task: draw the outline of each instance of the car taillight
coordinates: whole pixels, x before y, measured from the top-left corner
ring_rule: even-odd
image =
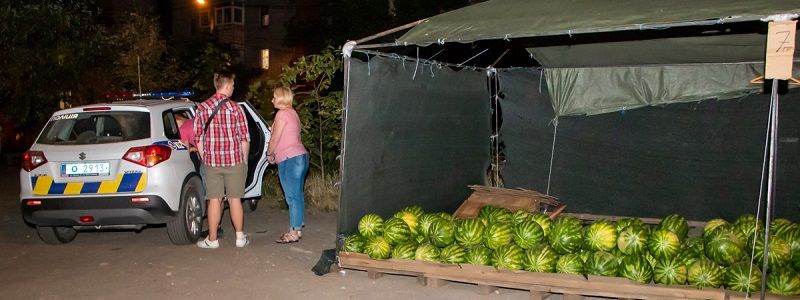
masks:
[[[128,150],[123,157],[123,159],[146,167],[151,167],[156,165],[161,162],[166,161],[171,156],[171,148],[161,145],[151,145],[149,146],[133,147]]]
[[[23,154],[22,165],[23,169],[29,172],[48,162],[43,152],[39,151],[27,151]]]

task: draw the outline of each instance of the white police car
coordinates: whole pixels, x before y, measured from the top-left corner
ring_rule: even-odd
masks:
[[[191,95],[186,93],[152,93],[133,95],[139,99],[69,108],[54,113],[29,151],[24,153],[20,181],[21,188],[20,199],[24,220],[35,226],[41,240],[49,244],[60,244],[72,241],[79,230],[126,229],[138,230],[150,224],[166,224],[169,239],[175,244],[192,244],[200,238],[205,210],[205,194],[201,177],[191,160],[188,148],[181,142],[175,115],[182,114],[193,117],[196,103],[186,100],[146,100],[146,96],[169,97]],[[244,201],[245,209],[254,210],[261,193],[262,179],[267,166],[266,147],[270,133],[267,124],[248,102],[238,102],[246,113],[251,139],[248,173]]]

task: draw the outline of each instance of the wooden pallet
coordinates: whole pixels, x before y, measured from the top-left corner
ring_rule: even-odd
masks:
[[[512,211],[523,210],[531,212],[559,212],[565,208],[555,197],[540,193],[536,191],[523,189],[511,189],[491,187],[475,185],[469,185],[473,192],[461,205],[452,216],[459,218],[468,218],[475,217],[483,206],[490,205],[500,207],[504,207]],[[550,217],[555,217],[552,213]]]
[[[467,264],[457,265],[408,260],[373,260],[363,254],[339,252],[339,260],[342,268],[367,271],[369,278],[376,279],[386,274],[395,274],[416,276],[420,282],[428,286],[439,287],[450,281],[477,285],[479,294],[488,294],[500,288],[509,288],[530,291],[530,299],[542,299],[549,294],[562,294],[564,299],[581,299],[585,297],[602,297],[624,299],[713,299],[726,300],[730,299],[745,300],[745,293],[737,293],[720,289],[700,289],[691,286],[681,285],[640,284],[624,278],[588,275],[588,279],[577,275],[506,270],[499,270],[492,267]],[[765,299],[776,300],[800,299],[799,297],[785,297],[769,294]],[[758,298],[758,294],[753,294],[751,298]]]

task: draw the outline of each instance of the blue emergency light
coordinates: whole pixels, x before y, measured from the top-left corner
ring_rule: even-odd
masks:
[[[189,90],[183,91],[167,91],[155,92],[136,94],[131,94],[135,98],[156,98],[179,97],[188,97],[193,95],[193,92]]]

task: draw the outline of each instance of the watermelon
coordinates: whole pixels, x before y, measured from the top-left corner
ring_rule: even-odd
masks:
[[[768,263],[768,273],[770,269],[786,266],[790,264],[792,256],[790,245],[788,242],[781,238],[773,235],[770,239],[769,247],[767,255]],[[763,262],[764,246],[764,240],[762,236],[756,239],[754,260],[760,263]]]
[[[441,262],[451,264],[460,264],[466,262],[466,250],[461,246],[457,244],[452,244],[441,249],[439,259]]]
[[[487,216],[487,220],[488,224],[501,223],[513,223],[513,213],[509,210],[505,208],[498,208]]]
[[[490,215],[501,209],[499,207],[488,205],[484,205],[486,206],[481,207],[478,213],[477,218],[482,219],[488,219],[489,215]]]
[[[750,214],[741,215],[733,224],[744,234],[746,240],[749,240],[754,235],[756,231],[756,227],[762,228],[764,226],[759,225],[757,220],[755,216]]]
[[[419,245],[415,252],[415,260],[424,261],[434,262],[438,262],[440,253],[440,249],[430,243],[425,242]]]
[[[662,219],[658,225],[659,229],[664,229],[672,232],[676,234],[679,240],[683,240],[687,236],[688,232],[688,224],[686,220],[681,216],[676,214],[672,214]]]
[[[485,235],[485,227],[481,221],[477,219],[466,219],[457,221],[456,226],[457,224],[456,232],[454,237],[456,242],[463,246],[472,246],[480,244],[483,242]]]
[[[618,259],[612,254],[608,252],[602,251],[596,251],[591,254],[585,264],[586,272],[589,274],[603,276],[616,276],[618,272]]]
[[[556,264],[556,272],[559,273],[579,275],[583,275],[585,273],[584,262],[577,253],[573,253],[560,256]]]
[[[484,246],[482,245],[471,246],[466,248],[466,255],[465,259],[466,263],[477,265],[487,265],[485,266],[491,265],[491,255],[492,251]]]
[[[400,259],[411,260],[415,259],[416,254],[416,250],[419,245],[414,241],[409,241],[404,243],[403,243],[396,246],[392,249],[390,257],[394,259]]]
[[[782,267],[768,272],[766,285],[768,290],[773,293],[781,295],[800,295],[800,273],[788,267]]]
[[[798,252],[793,252],[792,261],[792,266],[793,266],[795,270],[800,270],[800,251],[796,251]]]
[[[700,237],[689,237],[681,246],[681,248],[676,256],[686,265],[689,266],[698,260],[702,259],[706,259],[704,248],[704,240]]]
[[[539,244],[544,241],[544,233],[541,227],[534,221],[529,220],[527,221],[523,221],[513,226],[513,234],[512,238],[515,243],[519,246],[524,249],[529,249]]]
[[[708,235],[711,232],[723,225],[731,225],[725,220],[720,218],[716,218],[708,221],[704,227],[704,231],[703,235],[704,237]]]
[[[402,209],[401,212],[406,212],[411,213],[417,217],[418,218],[425,214],[424,213],[423,209],[419,206],[415,205],[410,205],[412,206],[408,206]]]
[[[788,230],[781,235],[779,237],[783,239],[789,243],[790,247],[792,253],[796,253],[800,252],[800,228],[796,228],[794,229]]]
[[[455,218],[450,214],[445,213],[443,212],[435,213],[435,215],[436,215],[440,218],[451,221],[455,221]]]
[[[687,267],[679,258],[673,257],[674,258],[658,259],[653,267],[654,280],[656,283],[670,285],[681,285],[686,283],[687,277]]]
[[[632,225],[624,228],[619,232],[617,240],[617,246],[621,253],[628,255],[638,255],[647,251],[646,244],[649,235],[644,226]]]
[[[584,228],[583,239],[583,248],[591,251],[611,251],[617,244],[618,235],[615,226],[611,222],[600,220],[589,225]]]
[[[699,288],[708,287],[716,288],[721,286],[724,272],[722,267],[707,259],[701,259],[696,261],[687,268],[687,277],[689,284]]]
[[[428,237],[429,235],[429,230],[430,226],[433,222],[433,221],[437,220],[441,218],[438,214],[430,213],[428,214],[424,214],[420,217],[417,219],[418,234],[423,236],[424,237]]]
[[[415,235],[418,234],[418,221],[419,216],[417,216],[416,212],[404,209],[394,214],[393,218],[397,218],[402,220],[406,223],[409,228],[410,232]]]
[[[551,247],[558,253],[562,255],[566,254],[575,253],[580,250],[583,238],[582,231],[582,224],[580,220],[571,216],[560,216],[552,225],[549,240]]]
[[[455,241],[455,221],[443,219],[439,219],[434,221],[430,226],[429,230],[429,234],[430,242],[434,245],[438,247],[443,247],[447,246],[451,244]]]
[[[777,219],[771,222],[770,227],[770,234],[776,236],[783,236],[787,232],[798,228],[798,225],[794,223],[789,220],[780,218],[782,219]]]
[[[523,259],[523,269],[527,271],[536,272],[544,272],[551,273],[555,272],[556,264],[558,260],[558,256],[555,252],[549,245],[543,243],[525,251]]]
[[[348,252],[363,253],[365,243],[365,239],[361,234],[355,233],[348,236],[344,239],[343,251]]]
[[[364,253],[368,255],[371,259],[386,259],[390,257],[391,253],[391,246],[387,240],[382,236],[377,236],[373,238],[368,238],[365,244],[364,249]]]
[[[508,245],[501,246],[493,252],[491,256],[492,264],[497,268],[501,269],[518,270],[522,269],[523,253],[523,249],[513,244],[506,244]]]
[[[485,238],[484,243],[489,249],[496,250],[501,247],[507,245],[511,243],[513,238],[513,226],[509,223],[493,223],[495,224],[490,224],[486,230],[486,234]]]
[[[387,242],[388,242],[392,245],[396,245],[405,242],[409,240],[411,236],[411,232],[409,227],[403,219],[393,217],[388,219],[384,223],[384,230],[383,235]]]
[[[725,269],[725,272],[723,278],[723,284],[727,289],[739,292],[749,292],[760,291],[762,273],[758,267],[748,262],[739,262]]]
[[[615,223],[615,228],[619,235],[625,228],[632,225],[637,226],[645,227],[644,223],[641,219],[637,218],[624,218],[617,220]]]
[[[529,221],[531,217],[531,213],[528,212],[524,210],[518,210],[512,213],[512,224],[516,224],[520,223],[524,221]]]
[[[728,266],[741,260],[745,254],[744,249],[739,246],[730,240],[722,239],[718,239],[712,241],[705,245],[705,255],[714,262],[722,266]]]
[[[619,273],[621,276],[636,282],[646,284],[651,282],[653,278],[653,269],[651,265],[644,256],[638,255],[629,255],[622,258],[619,268]]]
[[[543,231],[545,238],[549,238],[550,228],[551,230],[552,221],[549,216],[546,215],[542,213],[535,213],[531,214],[531,220],[532,220],[539,224]]]
[[[376,214],[365,214],[360,220],[358,224],[358,229],[360,234],[365,237],[369,238],[373,238],[379,236],[383,234],[383,226],[384,222],[382,218]]]
[[[647,248],[652,255],[658,259],[664,259],[674,257],[678,253],[680,245],[680,241],[678,237],[674,232],[664,229],[656,229],[649,237],[647,241]]]
[[[718,240],[728,240],[738,246],[744,249],[746,242],[746,238],[744,233],[737,227],[731,224],[723,224],[704,234],[704,243],[707,244],[713,241]]]
[[[577,252],[581,259],[584,263],[584,267],[586,267],[586,263],[587,263],[590,257],[590,256],[595,252],[584,249],[582,249]]]

